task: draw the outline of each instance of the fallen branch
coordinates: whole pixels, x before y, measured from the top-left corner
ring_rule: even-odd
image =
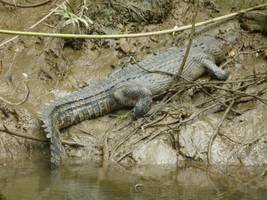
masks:
[[[3,132],[8,134],[14,136],[22,138],[29,140],[30,140],[43,143],[47,143],[51,142],[47,139],[43,138],[39,138],[27,135],[20,133],[18,133],[14,131],[9,130],[5,125],[1,125],[4,127],[2,128],[0,128],[0,132]],[[62,141],[62,144],[65,145],[76,147],[84,147],[85,145],[75,142],[67,141]]]
[[[26,139],[27,139],[39,142],[44,142],[44,143],[48,142],[48,140],[40,138],[38,138],[22,134],[23,133],[19,133],[9,130],[5,125],[1,125],[4,127],[2,128],[0,128],[0,131],[3,132],[7,133],[7,134],[19,137]]]

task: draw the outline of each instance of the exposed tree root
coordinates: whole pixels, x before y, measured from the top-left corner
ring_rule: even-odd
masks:
[[[49,143],[49,140],[44,138],[39,138],[27,135],[20,133],[18,133],[14,131],[9,130],[5,125],[1,125],[4,127],[2,128],[0,128],[0,132],[3,132],[10,135],[22,138],[29,140],[31,140],[37,142],[45,143]],[[85,145],[75,142],[67,141],[62,141],[62,144],[65,145],[76,147],[84,147]]]
[[[27,81],[23,81],[24,86],[26,91],[26,93],[24,97],[21,101],[17,102],[12,102],[0,96],[0,101],[2,101],[7,104],[9,105],[16,106],[20,105],[26,102],[29,96],[30,92]]]

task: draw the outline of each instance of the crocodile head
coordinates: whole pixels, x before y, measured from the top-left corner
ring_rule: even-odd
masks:
[[[223,61],[225,57],[229,52],[232,48],[233,49],[239,38],[239,35],[234,33],[226,33],[222,34],[210,35],[204,36],[202,45],[201,47],[205,53],[212,56],[215,60],[215,61],[219,63]]]

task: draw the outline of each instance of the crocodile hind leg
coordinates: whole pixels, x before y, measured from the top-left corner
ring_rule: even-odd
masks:
[[[152,103],[152,95],[151,91],[144,86],[140,84],[133,82],[129,82],[122,85],[121,85],[116,89],[115,90],[113,94],[116,101],[123,106],[133,106],[133,118],[136,119],[142,117],[150,110]]]
[[[228,78],[229,74],[219,67],[212,61],[207,59],[203,59],[201,62],[207,72],[208,71],[211,75],[211,76],[219,80],[226,80]]]

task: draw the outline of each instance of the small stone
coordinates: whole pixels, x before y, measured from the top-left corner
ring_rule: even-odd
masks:
[[[122,39],[121,39],[119,44],[120,48],[123,52],[127,54],[128,52],[129,54],[130,49],[131,51],[128,41],[124,38]]]

